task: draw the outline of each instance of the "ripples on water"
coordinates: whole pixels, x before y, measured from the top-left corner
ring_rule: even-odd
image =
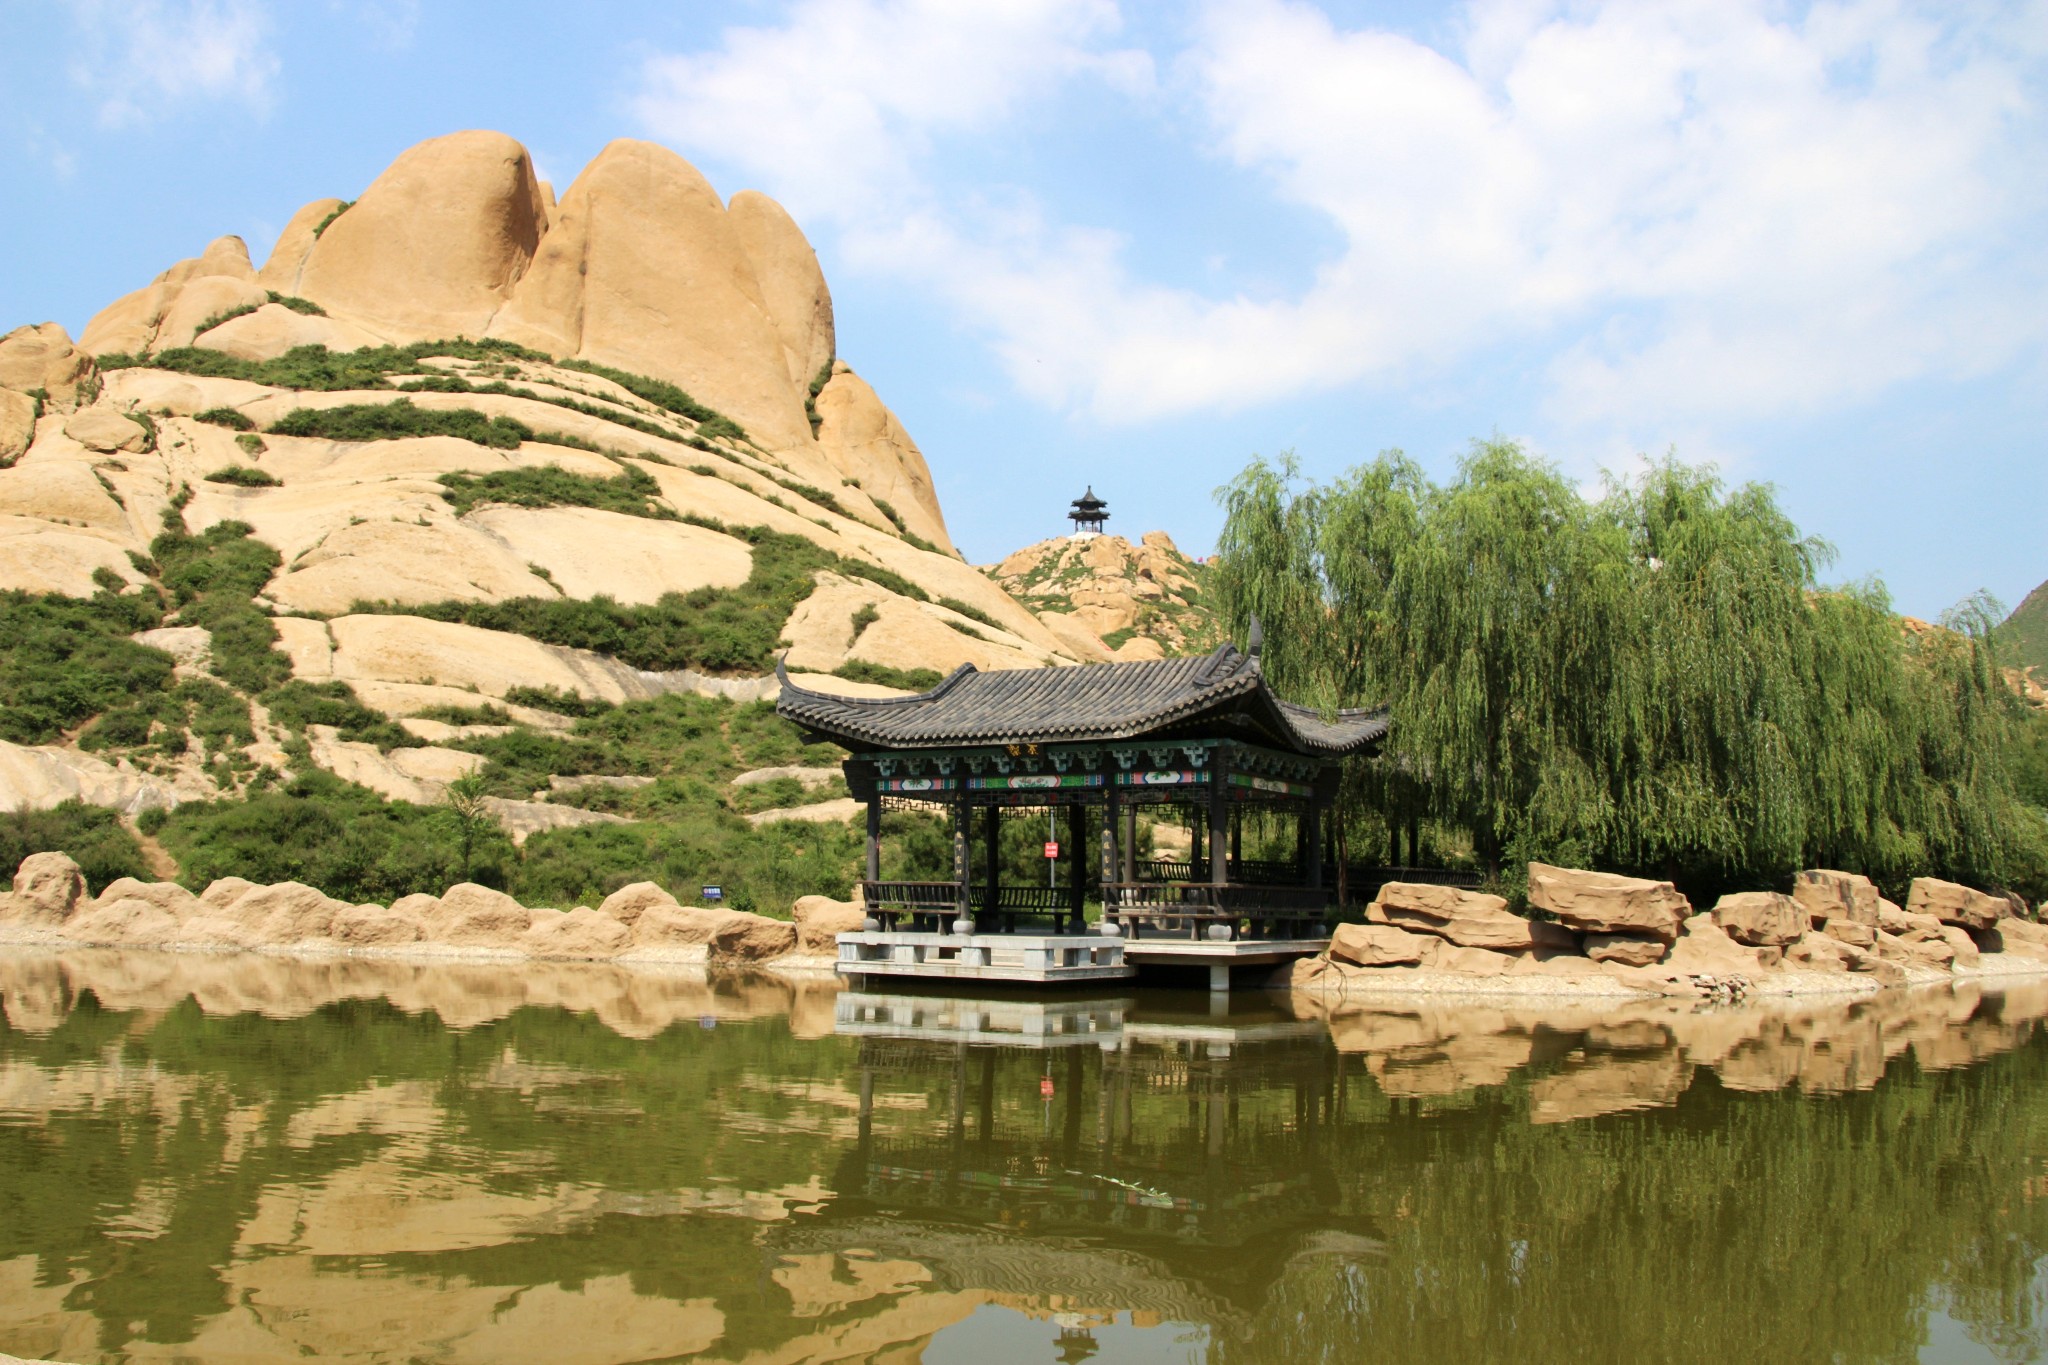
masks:
[[[1768,1008],[1367,1006],[1255,997],[1216,1015],[1202,996],[944,998],[863,994],[766,977],[648,975],[599,966],[472,967],[152,954],[0,955],[0,1351],[71,1361],[637,1361],[685,1357],[737,1361],[1516,1361],[2038,1359],[2048,1341],[2040,1262],[2048,1236],[2048,987],[1954,991]]]

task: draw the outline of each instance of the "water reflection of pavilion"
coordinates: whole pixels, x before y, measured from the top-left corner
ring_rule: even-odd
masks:
[[[1331,1205],[1310,1152],[1341,1111],[1343,1088],[1326,1027],[1269,1009],[1215,1016],[1204,1006],[1181,1012],[1124,998],[1081,1000],[971,1000],[848,993],[839,998],[836,1031],[860,1039],[858,1140],[834,1184],[843,1196],[894,1211],[1044,1230],[1108,1231],[1187,1244],[1232,1245]],[[928,1104],[910,1119],[887,1099],[920,1091]]]

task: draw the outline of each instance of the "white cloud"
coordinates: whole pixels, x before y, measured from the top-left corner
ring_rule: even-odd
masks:
[[[126,0],[74,0],[71,7],[81,46],[71,65],[72,78],[98,101],[98,120],[111,128],[152,123],[186,105],[210,101],[235,101],[261,113],[268,109],[280,63],[270,47],[271,24],[267,9],[253,0]]]
[[[937,135],[986,132],[1018,103],[1073,75],[1093,75],[1133,89],[1150,81],[1150,61],[1141,51],[1100,51],[1094,41],[1114,33],[1118,16],[1112,0],[822,0],[801,0],[780,27],[728,28],[715,52],[657,57],[647,64],[633,109],[646,124],[683,147],[711,150],[771,174],[793,206],[853,221],[874,214],[880,206],[929,197],[917,164]]]
[[[1694,426],[1851,404],[1907,380],[1976,375],[2037,351],[2048,327],[2048,269],[2042,261],[2048,2],[1926,6],[1902,0],[1823,0],[1795,13],[1767,0],[1577,3],[1483,0],[1462,10],[1457,42],[1440,51],[1392,31],[1349,31],[1297,0],[1233,0],[1203,9],[1180,50],[1159,58],[1182,117],[1171,133],[1284,204],[1333,224],[1343,244],[1292,297],[1224,297],[1143,273],[1144,251],[1102,229],[1046,220],[1028,191],[961,179],[936,149],[990,133],[1074,80],[1154,97],[1151,61],[1118,43],[1117,13],[1101,0],[956,6],[932,0],[806,0],[780,26],[729,30],[717,50],[651,62],[637,110],[658,136],[748,169],[810,225],[831,227],[846,265],[897,274],[934,289],[991,342],[1025,392],[1114,421],[1246,406],[1349,384],[1426,380],[1503,342],[1548,352],[1546,417],[1567,429]]]

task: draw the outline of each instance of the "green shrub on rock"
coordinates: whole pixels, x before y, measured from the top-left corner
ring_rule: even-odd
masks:
[[[150,878],[138,841],[120,822],[113,810],[73,799],[47,810],[0,812],[0,877],[10,878],[22,859],[34,853],[52,851],[67,853],[79,866],[91,893],[97,895],[107,884],[121,877]]]
[[[249,466],[230,464],[204,475],[205,481],[246,488],[264,488],[281,486],[282,481],[267,471]]]
[[[124,595],[102,592],[88,600],[11,591],[0,592],[0,739],[23,744],[50,743],[105,710],[162,693],[172,682],[173,661],[167,653],[132,642],[127,635],[161,624],[161,607],[155,593]]]
[[[679,520],[677,512],[658,502],[660,487],[643,469],[630,468],[613,478],[601,478],[575,473],[552,466],[494,471],[479,476],[457,472],[440,475],[443,496],[460,516],[483,503],[535,508],[562,506],[587,507],[657,520]]]
[[[692,669],[715,673],[761,673],[772,667],[782,628],[797,605],[812,592],[819,569],[862,578],[920,601],[928,595],[891,571],[838,555],[801,536],[754,527],[730,527],[704,521],[700,524],[748,541],[754,552],[748,581],[735,589],[701,588],[688,593],[666,593],[653,604],[627,606],[604,597],[584,600],[530,597],[497,602],[447,602],[424,604],[360,601],[350,608],[355,613],[409,614],[523,635],[546,643],[595,651],[649,671]]]
[[[405,398],[384,404],[346,404],[329,408],[297,408],[270,426],[269,434],[363,442],[445,434],[491,448],[511,449],[536,436],[532,428],[510,417],[490,417],[478,410],[422,408]]]

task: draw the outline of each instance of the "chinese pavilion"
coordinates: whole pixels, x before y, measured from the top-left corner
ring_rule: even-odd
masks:
[[[1324,946],[1328,905],[1324,819],[1345,758],[1373,751],[1389,728],[1385,711],[1341,711],[1329,718],[1275,695],[1261,672],[1255,624],[1251,653],[1226,644],[1207,656],[1072,667],[982,672],[966,664],[927,693],[878,699],[824,694],[796,686],[781,668],[778,712],[815,738],[836,742],[852,752],[843,765],[849,789],[866,807],[866,867],[862,887],[870,928],[841,938],[842,968],[852,974],[985,975],[1004,950],[1032,933],[1045,971],[1018,980],[1129,974],[1128,962],[1274,962]],[[887,807],[916,807],[943,812],[952,829],[952,876],[936,881],[888,881],[881,877],[882,814]],[[1064,811],[1066,839],[1046,841],[1066,873],[1048,885],[1005,885],[1000,874],[1000,826],[1007,817],[1053,826]],[[1191,837],[1185,861],[1136,858],[1139,811],[1186,824]],[[1243,823],[1252,811],[1293,824],[1292,858],[1260,861],[1242,857]],[[1092,823],[1100,854],[1093,878],[1081,864]],[[1102,908],[1092,935],[1083,916],[1091,888]],[[867,937],[874,952],[848,956],[849,940]],[[920,955],[882,951],[916,940]]]
[[[1095,496],[1090,485],[1081,498],[1072,501],[1068,517],[1074,524],[1073,537],[1079,539],[1101,534],[1109,515],[1106,503]]]

